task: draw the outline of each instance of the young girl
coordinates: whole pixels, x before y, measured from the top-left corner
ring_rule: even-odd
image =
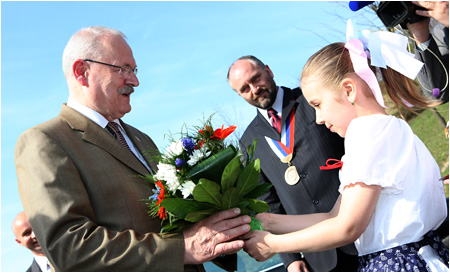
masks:
[[[446,217],[447,211],[445,195],[438,167],[431,154],[405,121],[389,115],[374,95],[368,83],[356,73],[349,52],[344,43],[334,43],[322,49],[309,59],[302,72],[301,85],[305,98],[316,111],[316,122],[345,138],[345,153],[340,173],[340,196],[331,212],[305,215],[280,215],[265,213],[256,216],[262,223],[265,231],[254,231],[245,235],[246,242],[244,249],[251,256],[260,262],[278,253],[316,252],[331,249],[354,242],[359,253],[359,271],[448,271],[448,250],[441,242],[435,232]],[[388,93],[394,102],[410,109],[411,104],[423,108],[437,105],[421,96],[412,81],[388,67],[381,69]],[[371,67],[373,74],[376,68]]]

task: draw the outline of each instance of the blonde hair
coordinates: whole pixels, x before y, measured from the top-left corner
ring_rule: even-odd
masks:
[[[314,75],[314,79],[320,79],[323,85],[332,88],[336,90],[340,89],[340,85],[345,78],[351,75],[356,75],[353,66],[348,49],[346,49],[344,43],[333,43],[323,48],[310,57],[304,66],[301,77],[301,82],[305,82]],[[416,84],[410,79],[388,67],[387,69],[380,68],[387,92],[392,101],[396,104],[397,108],[401,105],[410,111],[415,113],[414,109],[422,109],[434,107],[440,104],[437,100],[430,99],[422,95]],[[376,68],[369,64],[372,71],[376,74]],[[408,106],[405,101],[409,102],[413,107]]]

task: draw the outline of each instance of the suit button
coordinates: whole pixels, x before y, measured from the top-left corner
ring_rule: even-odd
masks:
[[[300,179],[304,179],[306,176],[306,174],[300,174]]]
[[[319,200],[314,199],[313,201],[312,201],[314,205],[318,205],[319,204]]]

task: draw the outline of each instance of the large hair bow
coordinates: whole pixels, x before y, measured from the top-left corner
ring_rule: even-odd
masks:
[[[345,46],[349,51],[354,70],[369,86],[377,101],[382,107],[386,108],[376,76],[369,67],[367,59],[370,58],[372,66],[384,68],[389,67],[411,79],[415,79],[422,67],[423,63],[415,59],[413,54],[407,51],[408,38],[402,35],[385,31],[371,32],[368,30],[358,31],[356,24],[350,18],[347,23],[347,42]],[[413,106],[405,101],[404,102],[408,105]]]

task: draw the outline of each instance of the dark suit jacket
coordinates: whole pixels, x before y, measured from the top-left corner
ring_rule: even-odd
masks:
[[[338,189],[340,183],[337,170],[320,171],[319,167],[324,165],[328,158],[340,159],[344,152],[343,139],[336,134],[331,132],[323,125],[318,126],[315,122],[315,111],[305,100],[299,88],[292,90],[284,87],[284,96],[282,118],[283,125],[291,109],[295,106],[295,130],[294,153],[292,164],[296,167],[301,179],[295,186],[289,186],[283,178],[288,165],[281,162],[268,145],[265,136],[275,139],[280,141],[280,136],[258,111],[256,116],[244,133],[241,139],[242,148],[247,147],[256,138],[258,139],[256,147],[255,158],[260,158],[261,168],[260,181],[272,183],[274,187],[262,199],[269,203],[271,207],[271,212],[285,214],[306,214],[324,212],[329,212],[334,205],[339,194]],[[329,271],[335,267],[337,262],[336,251],[332,250],[313,253],[304,253],[306,259],[314,271]],[[285,266],[300,258],[300,254],[280,254]],[[345,253],[357,254],[355,247],[352,244],[343,248]]]
[[[424,94],[428,96],[433,96],[431,90],[434,88],[442,88],[445,86],[447,79],[444,69],[439,61],[441,61],[448,73],[449,55],[449,30],[440,23],[436,23],[430,30],[432,37],[428,49],[432,51],[436,56],[435,56],[427,50],[423,51],[419,50],[416,46],[415,58],[423,62],[424,65],[418,76]],[[448,95],[449,85],[445,89],[441,90],[438,98],[445,103],[449,101],[449,93]],[[439,60],[435,57],[439,58]]]
[[[27,270],[26,272],[42,272],[41,268],[40,268],[35,259],[33,259],[33,261],[31,265]]]
[[[184,243],[182,233],[167,238],[159,235],[161,224],[159,219],[151,218],[146,211],[146,206],[140,199],[148,198],[152,193],[153,185],[137,176],[150,174],[142,163],[105,130],[83,115],[70,107],[63,105],[59,116],[24,132],[17,141],[15,159],[20,197],[31,225],[48,259],[56,271],[176,271],[204,269],[184,266]],[[138,150],[142,153],[157,148],[152,140],[145,134],[122,122],[123,127]],[[147,158],[147,162],[152,169],[156,171],[156,164]]]

